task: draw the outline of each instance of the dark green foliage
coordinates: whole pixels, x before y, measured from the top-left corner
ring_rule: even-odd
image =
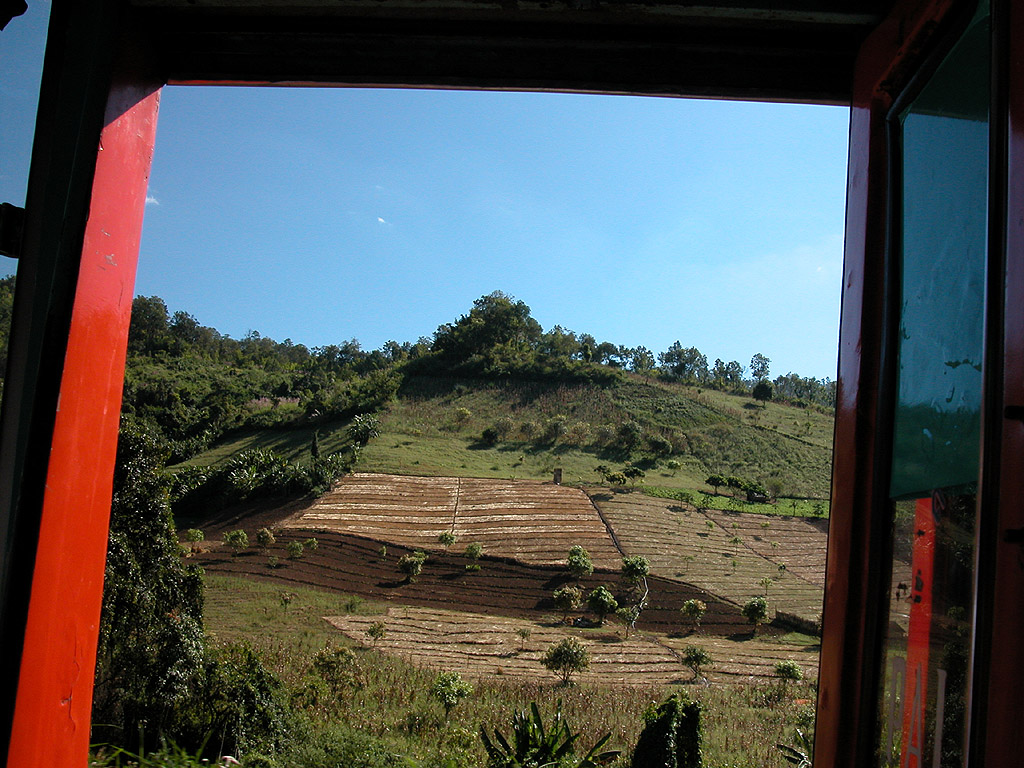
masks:
[[[449,717],[451,710],[464,698],[470,695],[473,690],[473,686],[462,678],[457,672],[452,671],[440,672],[431,687],[430,693],[443,707],[445,711],[445,719]]]
[[[573,545],[569,551],[567,561],[567,567],[571,575],[578,580],[584,576],[590,575],[593,571],[593,566],[590,555],[584,547],[580,545]]]
[[[326,684],[332,693],[337,696],[349,688],[357,689],[362,687],[362,679],[359,667],[354,653],[349,648],[333,648],[329,646],[317,652],[313,658],[312,667],[315,672]]]
[[[373,438],[379,436],[380,432],[380,422],[378,417],[368,414],[356,415],[348,429],[348,433],[351,440],[358,445],[366,445]]]
[[[650,572],[650,564],[647,558],[642,556],[631,556],[623,558],[621,570],[624,578],[632,585],[640,583]]]
[[[179,554],[179,548],[167,500],[166,481],[161,472],[166,453],[152,431],[126,418],[122,424],[117,454],[94,697],[94,721],[110,727],[97,729],[97,739],[135,749],[141,723],[148,723],[151,733],[167,731],[176,734],[194,687],[202,682],[204,667],[202,572],[198,567],[185,565]]]
[[[784,759],[798,768],[811,768],[813,756],[813,740],[806,735],[802,730],[797,728],[794,738],[794,745],[776,744],[776,748],[781,752]]]
[[[427,555],[421,551],[417,551],[401,557],[398,562],[399,569],[406,577],[406,582],[411,583],[422,571],[423,565],[427,559]]]
[[[556,608],[563,613],[563,617],[567,619],[570,612],[579,606],[582,602],[583,598],[583,594],[579,587],[569,586],[564,586],[554,591],[553,596],[553,601]]]
[[[562,703],[560,699],[551,723],[546,728],[535,701],[531,703],[529,711],[521,710],[513,714],[512,731],[508,740],[498,729],[493,729],[494,741],[490,738],[485,728],[481,726],[480,735],[488,756],[487,768],[542,768],[546,766],[567,765],[576,768],[593,768],[611,763],[620,755],[618,751],[599,752],[611,737],[610,733],[598,740],[590,750],[578,760],[572,759],[580,733],[573,734],[562,714]]]
[[[247,646],[230,646],[214,651],[207,650],[202,627],[202,575],[200,569],[183,564],[167,501],[166,481],[161,470],[166,453],[152,429],[125,417],[119,438],[93,704],[93,740],[138,751],[141,737],[153,743],[164,737],[191,751],[203,748],[245,751],[279,743],[287,727],[285,711],[277,699],[278,684]]]
[[[699,703],[689,700],[684,694],[673,694],[661,704],[645,713],[646,724],[640,735],[632,756],[631,768],[698,768],[702,765],[700,720],[701,710]]]
[[[588,649],[576,637],[568,637],[549,647],[542,658],[542,663],[546,668],[559,675],[562,679],[563,684],[568,685],[573,674],[584,670],[589,666],[590,656]]]
[[[760,381],[754,387],[752,391],[752,395],[754,399],[765,403],[773,398],[773,388],[770,382]]]
[[[618,602],[612,594],[606,587],[602,585],[593,590],[587,598],[587,607],[597,615],[599,624],[603,624],[604,619],[607,615],[615,612],[618,607]]]
[[[396,754],[392,745],[379,738],[343,724],[332,723],[329,727],[318,733],[315,739],[295,739],[278,764],[290,768],[416,768],[416,763],[410,759]]]
[[[767,620],[768,616],[768,601],[763,597],[759,596],[753,598],[745,604],[741,610],[744,617],[753,625],[755,635],[759,626]]]

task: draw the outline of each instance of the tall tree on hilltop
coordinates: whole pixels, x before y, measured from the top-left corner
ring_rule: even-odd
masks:
[[[708,358],[695,347],[683,348],[681,344],[677,339],[665,352],[659,354],[659,362],[661,366],[671,377],[694,383],[703,383],[708,379]]]
[[[751,359],[750,364],[750,373],[754,380],[759,382],[769,379],[770,363],[770,359],[760,353],[756,353]]]
[[[444,324],[436,330],[432,349],[457,360],[467,360],[475,355],[492,356],[497,352],[519,353],[535,350],[541,338],[541,326],[531,315],[531,309],[524,303],[498,290],[476,300],[472,309],[453,324]]]

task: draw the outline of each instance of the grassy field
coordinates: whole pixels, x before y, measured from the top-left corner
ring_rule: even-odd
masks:
[[[453,710],[448,721],[428,691],[438,671],[436,664],[418,664],[386,651],[386,638],[376,649],[350,637],[322,617],[331,615],[355,624],[379,614],[384,609],[348,597],[302,588],[291,589],[288,605],[281,601],[282,587],[254,580],[240,580],[211,574],[207,576],[207,624],[209,632],[219,640],[248,639],[260,650],[278,676],[291,688],[298,688],[309,670],[312,654],[327,645],[352,647],[357,655],[359,685],[344,692],[339,700],[318,705],[307,712],[312,720],[327,725],[340,723],[384,741],[395,752],[415,758],[423,766],[484,766],[485,758],[476,731],[483,722],[507,732],[512,712],[536,700],[544,713],[552,713],[559,698],[574,730],[582,731],[581,743],[588,745],[607,732],[612,732],[612,746],[629,750],[641,729],[643,709],[676,688],[683,688],[703,704],[705,766],[712,768],[784,768],[787,764],[773,745],[790,741],[795,726],[807,726],[813,694],[813,684],[752,683],[747,685],[628,685],[584,682],[564,688],[551,676],[525,679],[507,674],[474,679],[474,692]],[[771,648],[772,658],[801,657],[796,642]],[[444,659],[451,669],[456,662]],[[713,657],[723,652],[712,648]]]
[[[629,375],[614,387],[531,382],[489,382],[413,378],[381,415],[381,435],[360,451],[359,471],[406,474],[550,480],[554,468],[563,469],[564,483],[594,483],[597,464],[619,469],[629,460],[645,470],[648,484],[669,490],[712,491],[704,482],[709,474],[721,473],[765,483],[773,481],[787,498],[824,500],[828,497],[833,417],[828,413],[775,403],[759,404],[750,398]],[[186,463],[215,464],[247,448],[270,448],[295,461],[308,458],[313,427],[236,434]],[[632,450],[625,450],[614,432],[626,421],[638,422],[645,434],[669,441],[673,453],[656,455],[643,442]],[[345,422],[319,425],[321,451],[339,451],[348,447]],[[510,419],[514,428],[493,446],[482,441],[480,436],[500,418]],[[552,419],[564,419],[566,432],[553,440],[540,437]]]

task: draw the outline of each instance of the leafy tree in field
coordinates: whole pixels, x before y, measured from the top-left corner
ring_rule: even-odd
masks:
[[[761,401],[764,406],[766,402],[772,400],[773,396],[773,389],[772,384],[766,381],[759,381],[754,387],[752,391],[752,395],[755,400]]]
[[[756,381],[761,382],[767,380],[769,376],[770,364],[771,360],[760,353],[756,353],[751,359],[750,364],[750,371],[751,375]]]
[[[264,551],[276,542],[276,538],[273,533],[269,528],[264,527],[257,530],[256,537],[258,546]]]
[[[578,580],[593,573],[593,565],[589,554],[583,546],[579,545],[575,545],[570,548],[567,559],[567,567],[571,575]]]
[[[643,436],[643,428],[639,423],[633,420],[627,420],[620,425],[617,431],[617,437],[622,447],[627,450],[631,450],[638,446]]]
[[[742,609],[742,614],[754,627],[753,631],[756,636],[758,627],[768,619],[768,601],[763,597],[758,596],[753,598],[744,605]]]
[[[641,612],[641,606],[638,604],[631,606],[620,606],[615,612],[616,617],[622,621],[625,629],[625,639],[628,639],[630,630],[635,629],[635,625]]]
[[[468,544],[465,551],[465,556],[471,560],[476,561],[482,556],[483,548],[481,544],[477,542],[473,542]]]
[[[296,541],[291,541],[286,547],[287,557],[294,560],[301,559],[304,554],[304,546],[302,542]]]
[[[542,659],[542,663],[545,667],[561,677],[563,684],[568,685],[573,674],[583,671],[589,666],[590,656],[588,649],[576,637],[568,637],[548,648]]]
[[[708,379],[708,364],[707,357],[694,347],[684,349],[678,340],[671,345],[667,351],[659,354],[659,360],[661,367],[670,377],[693,383],[702,383]]]
[[[774,582],[770,577],[763,577],[757,582],[764,589],[765,593],[765,597],[767,597],[769,589]]]
[[[438,542],[444,546],[446,550],[456,541],[456,535],[451,531],[444,531],[438,535]]]
[[[699,629],[700,623],[707,609],[707,605],[704,601],[697,599],[691,599],[684,602],[680,610],[683,616],[691,622],[692,629],[691,631],[695,632]]]
[[[476,300],[472,309],[454,323],[441,325],[434,334],[433,350],[454,363],[466,362],[477,356],[492,363],[533,354],[541,340],[542,330],[540,325],[531,315],[531,309],[524,303],[498,290]]]
[[[631,464],[624,467],[621,474],[626,478],[630,480],[632,485],[635,486],[637,481],[642,481],[646,475],[645,471],[634,465]]]
[[[234,550],[233,554],[237,555],[244,549],[248,547],[249,543],[247,533],[241,529],[237,529],[224,534],[223,538],[225,543]]]
[[[623,576],[630,585],[635,587],[643,581],[650,573],[650,564],[647,558],[642,556],[637,555],[623,558],[621,569]]]
[[[606,587],[602,585],[593,590],[587,598],[587,607],[597,615],[599,625],[603,625],[604,618],[609,614],[614,613],[618,607],[618,602],[612,594]]]
[[[563,613],[563,619],[567,620],[569,614],[579,606],[583,600],[583,595],[582,591],[579,587],[571,586],[563,586],[553,592],[553,600],[555,607]]]
[[[683,654],[683,663],[694,673],[694,679],[700,678],[702,669],[708,666],[712,663],[712,659],[710,655],[703,647],[691,645],[685,648]]]
[[[379,640],[385,639],[386,635],[386,628],[383,621],[372,622],[365,633],[368,638],[371,639],[374,648]]]
[[[775,675],[785,682],[795,681],[799,681],[803,679],[803,671],[797,662],[790,660],[784,660],[775,664],[774,669]]]
[[[723,486],[728,484],[727,478],[719,474],[712,474],[707,478],[705,482],[714,489],[715,495],[717,495],[719,487]]]
[[[631,351],[630,358],[630,368],[633,372],[643,374],[649,373],[655,368],[656,362],[654,355],[649,349],[643,346],[639,346]]]
[[[318,540],[314,537],[313,537],[306,540],[303,544],[306,551],[313,552],[317,550],[319,545]]]
[[[671,459],[666,462],[666,468],[670,470],[674,476],[678,471],[681,467],[681,463],[677,460]]]
[[[333,648],[329,646],[322,649],[315,654],[312,661],[312,668],[324,681],[336,696],[348,688],[362,688],[362,682],[357,661],[354,653],[349,648]]]
[[[519,650],[521,651],[525,650],[525,645],[529,640],[532,635],[532,629],[529,627],[520,627],[516,629],[516,634],[520,640]]]
[[[398,562],[399,569],[406,575],[406,582],[411,583],[415,578],[421,574],[423,565],[427,558],[426,554],[420,551],[417,551],[401,557]]]
[[[456,671],[440,672],[430,689],[431,695],[440,702],[445,711],[445,719],[449,717],[451,709],[473,692],[473,686],[468,682],[463,680]]]

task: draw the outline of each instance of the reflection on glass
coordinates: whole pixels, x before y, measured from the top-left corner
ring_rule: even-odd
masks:
[[[982,7],[963,36],[899,120],[902,177],[899,252],[901,306],[899,322],[897,400],[894,424],[891,487],[894,550],[889,593],[889,621],[879,702],[878,763],[883,766],[950,768],[961,763],[965,732],[966,676],[969,645],[976,487],[979,464],[987,205],[989,25],[987,7]]]

